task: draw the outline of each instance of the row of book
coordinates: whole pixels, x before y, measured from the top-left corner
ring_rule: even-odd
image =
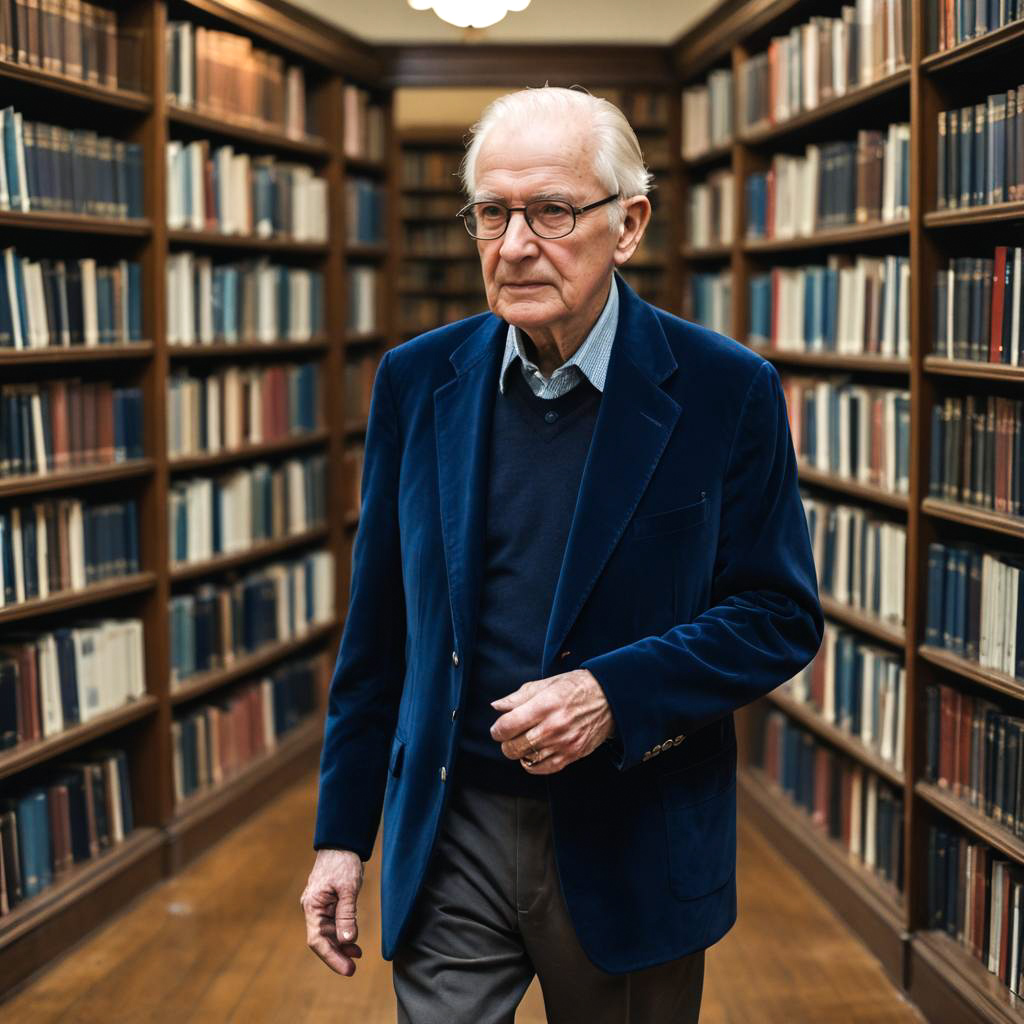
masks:
[[[349,244],[377,244],[386,241],[386,228],[385,191],[382,186],[369,179],[348,178],[345,183],[345,219],[347,240]]]
[[[1024,199],[1024,86],[987,96],[984,102],[939,112],[937,148],[937,206],[939,210],[952,210]]]
[[[927,608],[925,638],[927,644],[943,649],[1007,676],[1024,679],[1024,595],[1021,591],[1022,560],[1018,556],[965,543],[933,543],[928,546]]]
[[[116,10],[82,0],[0,0],[0,60],[17,63],[92,84],[111,88],[140,89],[142,41],[139,33],[119,23]]]
[[[924,22],[926,37],[926,53],[943,52],[970,39],[976,38],[996,30],[1024,17],[1024,4],[1019,0],[999,0],[995,2],[982,2],[978,0],[928,0]]]
[[[665,130],[669,111],[669,94],[666,90],[651,89],[649,90],[631,90],[618,98],[618,103],[612,96],[605,96],[623,111],[629,121],[638,129]]]
[[[281,132],[291,139],[302,139],[312,133],[312,104],[307,103],[305,76],[302,66],[287,64],[279,54],[254,46],[250,37],[181,21],[169,21],[166,26],[165,42],[168,96],[176,104],[216,118],[246,123],[254,127]]]
[[[169,345],[206,345],[245,342],[304,342],[323,336],[325,329],[324,273],[270,262],[267,258],[226,263],[217,262],[189,251],[170,252],[167,258],[167,341]]]
[[[908,64],[911,40],[909,0],[856,0],[856,5],[843,5],[840,17],[817,16],[772,39],[767,51],[751,57],[740,65],[740,123],[743,130],[783,123],[803,112],[813,110],[822,104],[889,75]]]
[[[934,405],[932,411],[929,486],[929,496],[991,510],[1002,515],[1024,516],[1024,496],[1021,491],[1024,466],[1021,401],[989,394],[985,395],[949,396]]]
[[[233,367],[195,377],[186,371],[173,372],[168,378],[167,425],[168,455],[172,458],[237,450],[245,446],[282,440],[316,430],[322,423],[318,363]]]
[[[882,519],[862,507],[822,500],[803,492],[802,497],[817,573],[819,592],[846,606],[861,611],[882,622],[901,627],[905,621],[907,531],[904,524]]]
[[[257,544],[306,532],[326,522],[326,455],[316,454],[302,458],[293,458],[274,465],[262,462],[213,477],[203,477],[178,481],[171,485],[169,499],[170,560],[176,566],[249,550]]]
[[[0,348],[29,349],[101,345],[138,342],[142,339],[141,265],[137,261],[122,260],[104,264],[91,257],[78,259],[34,259],[9,247],[3,249],[0,271]]]
[[[121,843],[135,829],[130,774],[124,750],[99,750],[48,765],[45,780],[11,792],[0,806],[0,916],[59,882],[74,865],[92,860]]]
[[[752,275],[749,281],[749,343],[780,351],[827,352],[845,355],[877,355],[910,358],[910,264],[908,258],[892,255],[883,257],[831,255],[825,266],[777,267],[768,273]]]
[[[345,414],[348,421],[368,418],[374,380],[379,359],[371,353],[361,357],[347,360],[345,366]]]
[[[78,214],[119,219],[143,217],[142,145],[105,136],[86,129],[70,129],[51,124],[24,120],[21,114],[9,106],[0,111],[0,210],[35,211],[59,214]]]
[[[690,315],[694,321],[719,333],[729,336],[732,332],[732,275],[730,269],[715,273],[691,273],[690,278]]]
[[[461,222],[454,221],[450,224],[405,224],[403,232],[403,246],[402,251],[404,257],[426,257],[475,255],[472,241]]]
[[[404,149],[402,155],[402,186],[408,188],[449,189],[456,193],[460,187],[458,175],[463,154],[461,150],[415,149]]]
[[[885,762],[902,772],[904,756],[904,730],[906,710],[906,673],[901,656],[877,645],[865,641],[860,634],[827,621],[822,645],[813,661],[783,687],[783,691],[795,700],[812,707],[822,719],[855,738]]]
[[[114,464],[143,457],[142,393],[138,387],[118,388],[108,381],[61,379],[39,384],[0,385],[0,478],[27,475],[42,475],[85,466]]]
[[[406,334],[421,333],[435,328],[486,311],[487,303],[483,296],[475,299],[447,297],[442,298],[418,297],[406,295],[401,298],[400,308],[402,331]]]
[[[910,124],[892,124],[886,131],[860,130],[856,140],[807,145],[804,157],[775,153],[770,170],[749,175],[746,182],[747,215],[746,230],[748,239],[789,239],[852,225],[906,220],[909,215]]]
[[[822,379],[785,375],[782,380],[786,398],[793,443],[800,462],[812,469],[896,494],[909,494],[910,392],[902,389],[853,385],[846,378]]]
[[[334,558],[332,552],[322,550],[311,552],[299,558],[270,564],[225,584],[206,584],[191,592],[171,596],[169,607],[172,689],[198,674],[226,667],[271,645],[301,637],[315,625],[331,621],[334,615]]]
[[[385,107],[375,101],[368,91],[351,84],[346,84],[343,91],[343,148],[346,157],[374,161],[384,161],[386,154],[387,130],[387,116]]]
[[[379,324],[378,269],[372,266],[357,266],[348,267],[348,280],[346,318],[346,328],[348,332],[358,334],[376,332]]]
[[[319,659],[309,659],[283,665],[257,681],[233,688],[231,693],[176,717],[171,726],[173,775],[175,800],[179,803],[196,793],[221,784],[236,775],[250,763],[275,749],[284,736],[312,714],[315,706],[317,683],[322,668]]]
[[[1022,247],[996,246],[993,258],[957,257],[950,259],[948,266],[936,272],[935,297],[934,353],[946,358],[1024,366],[1024,345],[1021,338],[1024,301]]]
[[[401,195],[401,216],[403,220],[438,219],[454,220],[464,201],[460,195],[452,191],[452,193],[430,194],[411,194],[405,193]],[[451,184],[454,191],[455,182]]]
[[[0,607],[19,604],[25,601],[83,589],[89,585],[139,572],[138,516],[135,501],[98,503],[66,498],[0,508]]]
[[[873,772],[828,746],[780,711],[772,709],[765,717],[761,766],[766,775],[800,808],[808,814],[814,826],[841,846],[850,856],[885,881],[902,891],[904,866],[902,793]]]
[[[432,261],[428,259],[422,259],[415,262],[403,261],[399,286],[399,290],[428,291],[432,292],[448,290],[453,291],[474,291],[483,292],[483,284],[479,264],[469,261]]]
[[[31,635],[10,633],[0,651],[0,749],[12,748],[24,742],[53,737],[75,725],[86,723],[102,714],[128,704],[145,694],[143,623],[137,619],[108,619]]]
[[[666,289],[663,273],[663,267],[641,264],[632,266],[627,265],[619,269],[620,276],[642,300],[663,308],[670,302]],[[486,311],[487,306],[485,298],[482,293],[474,313]]]
[[[684,89],[682,95],[682,154],[685,159],[696,159],[709,151],[726,145],[732,140],[734,132],[733,113],[734,102],[732,69],[720,68],[711,72],[703,83]]]
[[[1024,719],[1006,714],[992,701],[965,693],[955,687],[940,684],[925,686],[926,725],[925,778],[1017,836],[1024,835],[1022,793],[1024,776]]]
[[[308,165],[278,160],[269,155],[255,157],[224,144],[211,149],[210,141],[204,139],[188,143],[170,139],[167,144],[167,226],[171,228],[307,242],[325,242],[327,238],[328,212],[327,182]]]
[[[730,170],[712,173],[705,182],[694,183],[688,191],[687,244],[696,247],[731,244],[734,236],[734,176]]]

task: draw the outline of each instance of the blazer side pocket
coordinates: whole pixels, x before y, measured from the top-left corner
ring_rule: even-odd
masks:
[[[735,745],[698,764],[667,773],[659,777],[665,821],[670,887],[679,900],[697,899],[717,890],[729,880],[735,868],[736,808]]]
[[[702,497],[698,502],[679,508],[656,514],[634,517],[629,528],[629,537],[634,538],[660,536],[701,525],[706,521],[708,504],[706,497]]]

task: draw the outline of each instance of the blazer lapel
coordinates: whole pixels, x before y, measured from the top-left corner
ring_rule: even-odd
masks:
[[[659,385],[678,367],[655,313],[616,275],[620,296],[619,320],[610,358],[606,382],[583,475],[547,629],[543,659],[543,676],[550,674],[559,649],[629,521],[652,476],[682,409]]]
[[[440,513],[456,648],[466,658],[474,641],[480,584],[482,580],[489,451],[492,413],[507,325],[492,315],[449,357],[458,375],[434,391]]]

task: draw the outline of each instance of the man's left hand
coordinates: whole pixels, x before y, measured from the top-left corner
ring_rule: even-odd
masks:
[[[501,743],[502,753],[511,760],[519,760],[526,771],[532,774],[553,774],[569,764],[590,754],[614,732],[614,721],[602,688],[596,678],[587,669],[580,669],[539,680],[527,682],[513,693],[491,703],[502,714],[491,728],[492,738]]]

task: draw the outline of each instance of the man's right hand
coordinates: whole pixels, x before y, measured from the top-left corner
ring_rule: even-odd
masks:
[[[307,926],[307,945],[333,970],[344,977],[353,975],[356,968],[355,960],[362,956],[362,950],[356,943],[358,932],[356,916],[356,901],[363,879],[363,864],[358,855],[351,851],[332,849],[320,849],[300,900]]]

